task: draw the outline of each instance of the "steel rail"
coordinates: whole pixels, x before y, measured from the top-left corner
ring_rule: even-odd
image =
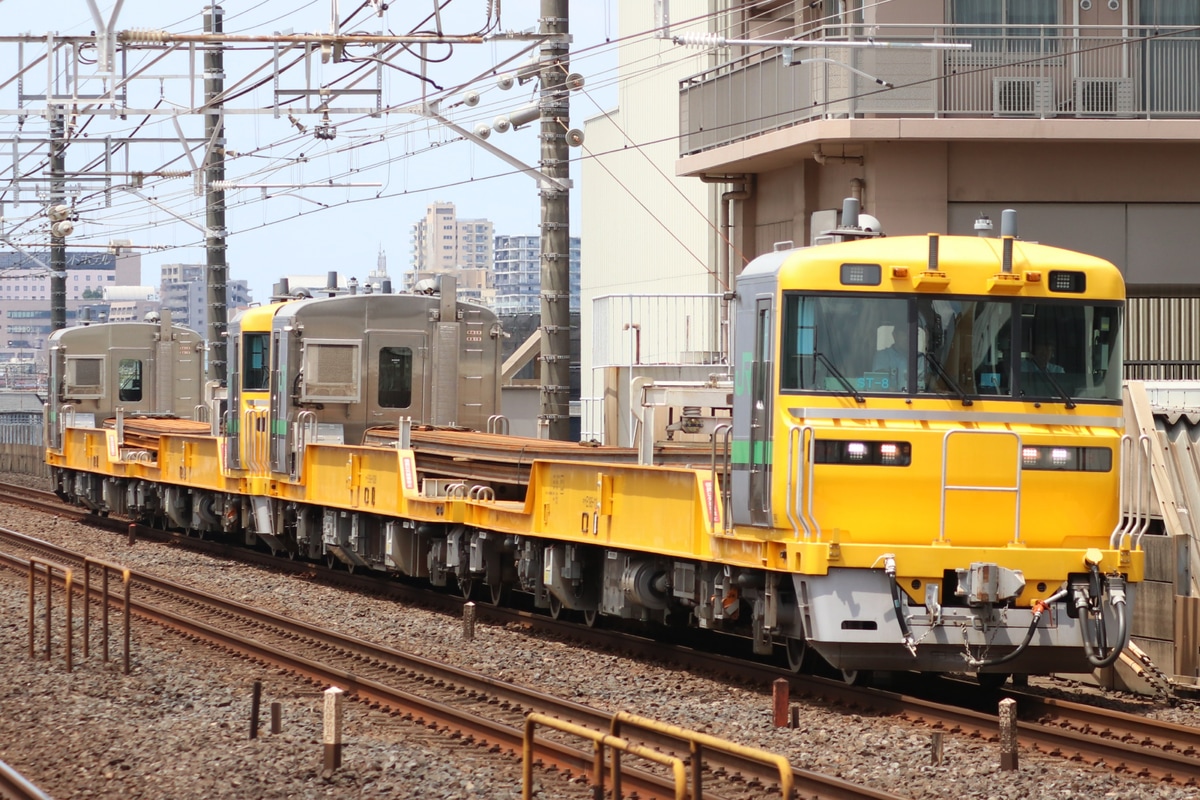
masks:
[[[441,720],[465,734],[466,740],[496,745],[515,755],[521,754],[523,730],[425,698],[354,672],[283,650],[193,618],[135,598],[132,609],[139,616],[255,659],[273,664],[310,680],[343,688],[352,699],[386,707],[426,725],[437,726]],[[574,702],[374,644],[333,631],[312,626],[163,579],[135,572],[132,579],[140,588],[169,593],[184,603],[207,606],[223,614],[240,616],[262,626],[271,626],[296,636],[303,636],[358,655],[365,660],[423,674],[429,681],[447,683],[478,694],[496,697],[521,709],[539,711],[601,731],[608,731],[613,715]],[[807,797],[843,800],[896,800],[900,796],[811,771],[794,769],[795,787]],[[777,784],[779,774],[761,763],[737,754],[706,750],[705,767],[769,786]],[[537,757],[565,769],[586,774],[592,763],[592,753],[539,740]],[[628,771],[624,783],[650,797],[672,797],[672,783],[654,775]],[[650,731],[639,731],[637,739],[660,749],[687,754],[676,739]],[[59,560],[69,560],[74,553],[0,528],[0,536],[11,541],[27,540],[32,547],[53,552]],[[20,569],[19,558],[10,560]],[[717,800],[720,794],[704,793]]]
[[[1118,771],[1194,786],[1200,777],[1200,729],[1138,718],[1117,712],[1058,701],[1049,702],[1021,694],[1013,694],[1018,700],[1018,736],[1021,744],[1052,756],[1082,759],[1089,763],[1106,765]],[[786,677],[794,694],[827,703],[883,711],[935,729],[958,731],[984,738],[994,738],[998,729],[997,715],[876,689],[853,687],[817,676],[797,675],[770,666],[602,630],[589,629],[536,614],[480,604],[477,609],[478,617],[502,624],[517,621],[562,635],[658,659],[666,658],[693,669],[726,674],[767,687],[778,677]],[[259,554],[251,554],[254,559],[274,567],[336,576],[338,583],[351,583],[362,589],[404,596],[426,604],[436,604],[451,614],[459,608],[463,600],[364,575],[350,575],[299,562],[284,562]],[[172,540],[232,557],[245,557],[246,550],[180,536]],[[1077,706],[1080,717],[1070,718]],[[156,530],[153,535],[174,536]],[[1140,723],[1136,729],[1131,726],[1131,719]]]

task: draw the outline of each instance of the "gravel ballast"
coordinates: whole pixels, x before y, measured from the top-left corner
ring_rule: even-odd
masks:
[[[59,652],[51,662],[27,657],[27,586],[17,577],[0,579],[0,667],[7,679],[0,688],[0,758],[55,797],[138,798],[282,798],[335,797],[520,798],[520,766],[383,713],[347,702],[343,769],[322,772],[321,688],[144,624],[135,623],[133,675],[120,675],[119,662],[104,667],[95,652],[68,675]],[[773,729],[770,696],[704,677],[532,635],[520,628],[477,624],[474,641],[462,641],[459,619],[149,542],[129,546],[123,537],[34,512],[0,507],[0,524],[79,551],[407,651],[527,685],[611,711],[624,709],[785,755],[795,767],[824,772],[918,800],[951,797],[982,800],[1135,798],[1200,799],[1200,788],[1157,783],[1029,752],[1021,752],[1019,770],[1001,771],[999,745],[946,733],[942,765],[930,765],[930,732],[888,719],[801,703],[797,729]],[[590,798],[585,785],[546,774],[538,775],[539,797]],[[1145,702],[1144,712],[1192,726],[1200,722],[1195,706],[1168,708]],[[251,690],[255,680],[263,682],[263,719],[258,740],[248,739]],[[266,710],[271,702],[282,703],[283,733],[270,735]]]

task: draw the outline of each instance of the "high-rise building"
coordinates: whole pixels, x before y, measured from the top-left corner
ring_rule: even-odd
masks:
[[[540,236],[516,236],[496,235],[495,240],[495,257],[493,271],[495,297],[493,308],[500,315],[523,314],[540,314],[541,263]],[[570,237],[569,274],[570,311],[575,312],[580,308],[580,237]]]
[[[162,266],[160,297],[163,308],[171,312],[172,322],[206,335],[208,323],[207,276],[207,266],[203,264],[170,264]],[[228,280],[226,291],[226,301],[230,317],[235,309],[249,305],[251,298],[247,280]]]
[[[412,226],[412,268],[404,277],[404,290],[411,290],[424,281],[435,280],[442,274],[451,273],[457,277],[459,296],[479,300],[490,305],[493,300],[492,274],[493,254],[493,223],[485,219],[458,219],[454,203],[436,202],[428,206],[425,217]]]

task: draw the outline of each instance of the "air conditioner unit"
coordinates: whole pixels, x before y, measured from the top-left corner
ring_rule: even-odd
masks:
[[[1090,116],[1132,116],[1134,103],[1132,78],[1075,78],[1074,83],[1076,115],[1081,117]]]
[[[1053,84],[1049,78],[993,78],[993,110],[995,116],[1032,116],[1043,117],[1054,113]]]

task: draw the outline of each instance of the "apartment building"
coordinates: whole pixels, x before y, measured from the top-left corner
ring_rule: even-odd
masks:
[[[207,266],[203,264],[168,264],[161,267],[160,295],[162,307],[170,311],[174,323],[206,335],[209,317],[208,309]],[[252,300],[247,280],[228,280],[226,290],[227,313],[230,319],[237,309],[247,307]]]
[[[497,235],[495,239],[493,277],[495,296],[493,308],[500,315],[540,314],[541,260],[541,241],[539,236],[519,236]],[[578,312],[580,305],[580,237],[570,237],[569,276],[570,312]]]
[[[808,243],[835,220],[843,197],[856,196],[889,234],[970,233],[981,214],[998,221],[1003,208],[1018,210],[1020,238],[1077,249],[1112,260],[1123,270],[1130,294],[1126,346],[1129,378],[1200,378],[1200,278],[1194,258],[1200,244],[1200,18],[1200,4],[1158,0],[909,0],[902,2],[727,2],[725,13],[713,18],[713,31],[730,39],[795,40],[795,46],[725,46],[713,52],[716,63],[678,82],[678,174],[726,184],[734,269],[782,240]],[[967,49],[853,47],[866,42],[970,45]],[[805,47],[805,41],[835,42],[832,46]]]
[[[435,202],[428,206],[424,217],[412,226],[412,257],[411,270],[404,275],[404,290],[410,291],[421,282],[436,279],[440,274],[452,272],[458,277],[458,290],[461,297],[475,299],[490,305],[494,298],[491,276],[494,231],[491,221],[484,219],[458,219],[455,204],[447,202]]]

